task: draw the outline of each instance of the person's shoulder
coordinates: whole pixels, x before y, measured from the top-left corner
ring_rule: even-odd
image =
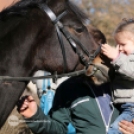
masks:
[[[75,100],[83,96],[86,96],[88,94],[89,90],[87,86],[86,86],[84,82],[85,82],[85,77],[87,76],[74,76],[76,77],[71,77],[63,82],[63,84],[62,82],[56,90],[55,99],[57,102],[55,103],[57,106],[58,101],[60,103],[62,103],[62,105],[69,105]]]
[[[79,76],[77,76],[71,77],[66,80],[60,84],[56,90],[56,92],[58,92],[64,94],[67,92],[76,92],[76,89],[78,91],[82,89],[84,85],[84,82],[85,76],[81,75]]]
[[[134,53],[130,53],[132,54],[127,55],[127,57],[125,57],[129,60],[127,61],[134,62]]]
[[[85,77],[86,76],[81,75],[79,76],[74,76],[69,78],[62,83],[61,83],[60,87],[62,87],[75,86],[82,85],[84,81]]]

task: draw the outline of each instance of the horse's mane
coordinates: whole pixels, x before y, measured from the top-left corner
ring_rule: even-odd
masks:
[[[13,5],[9,7],[8,7],[2,11],[0,13],[0,20],[7,18],[8,16],[15,15],[19,15],[24,16],[29,10],[30,9],[34,8],[38,8],[38,5],[44,3],[44,2],[46,3],[50,0],[23,0],[19,1]],[[79,20],[81,20],[84,24],[88,22],[89,22],[89,20],[86,14],[72,2],[68,0],[67,5],[65,5],[69,7],[68,8],[76,14]]]
[[[8,16],[15,15],[25,15],[29,9],[34,8],[36,7],[37,9],[38,4],[39,4],[44,0],[23,0],[19,1],[13,5],[6,8],[0,12],[0,19],[4,19],[8,17]]]

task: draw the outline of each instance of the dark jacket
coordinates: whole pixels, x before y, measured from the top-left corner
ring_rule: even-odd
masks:
[[[74,77],[66,81],[57,89],[52,109],[50,111],[49,116],[44,115],[44,114],[39,107],[38,110],[36,114],[32,117],[26,120],[27,125],[30,127],[33,132],[33,133],[40,134],[66,134],[67,132],[67,126],[71,121],[74,126],[75,126],[77,134],[106,134],[106,130],[107,130],[109,126],[119,114],[118,110],[114,107],[112,111],[109,120],[109,125],[107,126],[105,125],[101,110],[100,109],[95,96],[94,95],[94,91],[90,88],[97,88],[98,92],[100,92],[101,97],[102,93],[103,84],[101,88],[93,86],[89,87],[89,83],[82,77]],[[108,92],[106,93],[108,93],[110,89],[109,86],[104,87],[107,88]]]

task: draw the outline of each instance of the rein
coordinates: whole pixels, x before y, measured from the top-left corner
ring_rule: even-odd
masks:
[[[85,69],[81,70],[68,73],[60,74],[59,75],[56,73],[53,75],[40,76],[36,77],[18,77],[4,76],[0,76],[0,81],[27,81],[41,79],[46,79],[51,78],[55,80],[57,80],[59,78],[66,76],[70,77],[71,76],[76,76],[84,74],[86,74],[87,70]],[[87,76],[89,77],[94,75],[97,70],[100,70],[102,73],[103,71],[99,69],[93,64],[92,63],[93,67],[92,72],[90,75]]]
[[[0,76],[0,81],[26,81],[40,79],[45,79],[52,78],[57,80],[57,78],[60,78],[66,76],[70,77],[71,76],[77,76],[83,74],[87,73],[86,72],[86,69],[82,69],[84,70],[75,71],[75,72],[66,73],[58,75],[57,74],[44,76],[34,77],[16,77],[4,76]]]

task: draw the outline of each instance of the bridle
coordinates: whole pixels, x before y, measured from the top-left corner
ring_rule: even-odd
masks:
[[[88,66],[92,64],[92,62],[96,56],[100,53],[101,48],[101,44],[100,47],[92,54],[90,54],[88,50],[84,47],[78,39],[72,37],[70,33],[68,32],[60,21],[60,19],[66,15],[67,15],[68,11],[67,10],[62,13],[58,16],[56,18],[56,16],[52,10],[45,4],[41,4],[40,3],[39,8],[44,11],[51,20],[51,21],[55,26],[58,38],[61,48],[63,56],[64,64],[64,72],[66,72],[67,65],[66,56],[64,45],[64,44],[62,37],[62,33],[64,36],[68,41],[75,53],[77,53],[77,54],[82,62],[86,67],[87,68]],[[79,50],[77,46],[77,45],[83,50],[81,51]],[[88,58],[88,61],[85,56],[85,54]]]
[[[63,34],[64,36],[68,41],[75,53],[77,53],[78,56],[84,65],[88,68],[88,66],[93,65],[93,72],[88,76],[92,76],[95,72],[97,69],[93,63],[92,63],[96,56],[100,53],[101,49],[101,44],[99,47],[93,54],[90,54],[88,50],[84,47],[78,39],[72,37],[70,33],[68,32],[60,21],[60,20],[63,16],[67,15],[68,11],[65,11],[56,17],[56,16],[52,10],[45,4],[40,4],[38,7],[45,12],[50,19],[51,21],[55,26],[58,38],[61,48],[63,57],[64,65],[64,71],[62,72],[66,72],[67,68],[66,54],[65,52],[64,43],[62,37]],[[0,81],[6,81],[4,80],[10,81],[14,81],[12,80],[19,81],[27,81],[37,79],[41,79],[54,78],[56,79],[65,76],[75,76],[86,73],[86,69],[84,69],[82,70],[69,73],[65,73],[60,75],[55,74],[53,75],[44,76],[36,77],[16,77],[4,76],[0,76]],[[79,50],[77,46],[77,45],[83,50],[81,51]],[[86,58],[87,57],[88,57],[88,59]],[[85,56],[86,55],[86,57]]]

